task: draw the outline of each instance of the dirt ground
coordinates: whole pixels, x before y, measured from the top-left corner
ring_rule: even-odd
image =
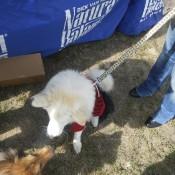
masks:
[[[45,135],[45,127],[48,121],[48,117],[45,111],[39,109],[35,109],[30,106],[28,102],[29,97],[43,88],[49,78],[57,72],[66,68],[77,69],[82,71],[96,64],[101,64],[105,59],[105,65],[102,64],[101,67],[107,68],[114,60],[120,56],[121,52],[139,40],[140,37],[128,37],[116,32],[112,37],[106,40],[74,46],[67,48],[58,54],[49,57],[44,63],[47,77],[45,81],[41,84],[18,86],[20,87],[0,88],[0,148],[4,149],[9,147],[20,148],[27,150],[49,144],[56,147],[57,154],[44,170],[44,175],[137,175],[175,175],[175,122],[173,121],[157,129],[149,129],[144,126],[144,122],[148,116],[152,115],[159,105],[163,95],[168,87],[169,82],[167,81],[160,91],[152,97],[141,99],[135,99],[128,96],[129,90],[141,82],[145,79],[152,65],[155,61],[159,54],[163,45],[167,25],[151,39],[131,57],[113,73],[115,81],[115,88],[111,94],[115,107],[115,112],[108,117],[97,129],[93,129],[89,124],[83,136],[83,147],[82,152],[77,156],[72,149],[72,137],[70,133],[65,134],[61,137],[54,140],[49,140]]]

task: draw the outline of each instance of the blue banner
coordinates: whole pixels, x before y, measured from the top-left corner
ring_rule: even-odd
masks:
[[[0,56],[13,56],[26,54],[40,52],[44,56],[58,51],[66,47],[71,44],[85,42],[89,41],[102,39],[107,37],[111,35],[117,26],[124,14],[128,6],[129,0],[85,0],[81,1],[49,0],[7,0],[1,2],[0,9]]]
[[[120,23],[120,29],[122,29],[120,22],[127,12],[130,0],[85,0],[81,1],[49,0],[5,0],[1,1],[0,10],[0,57],[9,57],[40,52],[44,56],[55,53],[72,44],[85,42],[104,39],[112,35],[112,34]],[[124,22],[124,24],[128,22]]]
[[[119,31],[120,31],[125,34],[130,35],[137,35],[144,31],[148,30],[149,29],[161,19],[163,15],[163,6],[164,8],[163,0],[130,0],[130,3],[126,13],[125,14],[119,26]]]

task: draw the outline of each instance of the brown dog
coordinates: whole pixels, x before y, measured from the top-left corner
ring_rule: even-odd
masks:
[[[45,147],[41,149],[40,149],[33,153],[25,156],[19,157],[16,151],[11,149],[7,152],[0,152],[0,175],[41,175],[41,172],[44,167],[49,160],[54,156],[54,152],[52,148],[50,147]]]

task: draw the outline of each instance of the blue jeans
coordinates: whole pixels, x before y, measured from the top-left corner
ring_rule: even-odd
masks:
[[[136,88],[138,94],[142,97],[148,96],[152,96],[161,86],[168,77],[171,76],[171,84],[169,89],[164,97],[160,107],[154,115],[153,117],[153,121],[155,121],[161,124],[163,124],[167,122],[175,116],[175,71],[171,71],[175,69],[175,28],[172,28],[172,27],[171,23],[170,25],[167,32],[166,39],[163,49],[159,57],[154,65],[151,70],[147,78],[142,84],[137,87]]]

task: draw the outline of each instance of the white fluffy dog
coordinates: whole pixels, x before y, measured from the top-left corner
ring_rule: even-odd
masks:
[[[94,127],[98,126],[99,116],[94,116],[93,111],[95,107],[94,106],[96,102],[96,98],[100,95],[100,91],[108,92],[112,90],[114,82],[111,75],[107,76],[98,87],[93,84],[97,77],[102,74],[104,70],[95,69],[91,70],[85,75],[73,70],[68,70],[62,71],[58,73],[53,77],[50,80],[44,89],[39,93],[32,97],[32,103],[31,103],[33,107],[39,107],[44,109],[48,112],[49,118],[49,123],[47,127],[47,133],[49,137],[55,137],[61,135],[65,126],[72,123],[73,132],[74,130],[73,146],[76,153],[80,153],[82,147],[81,138],[82,133],[86,122],[91,121]]]

